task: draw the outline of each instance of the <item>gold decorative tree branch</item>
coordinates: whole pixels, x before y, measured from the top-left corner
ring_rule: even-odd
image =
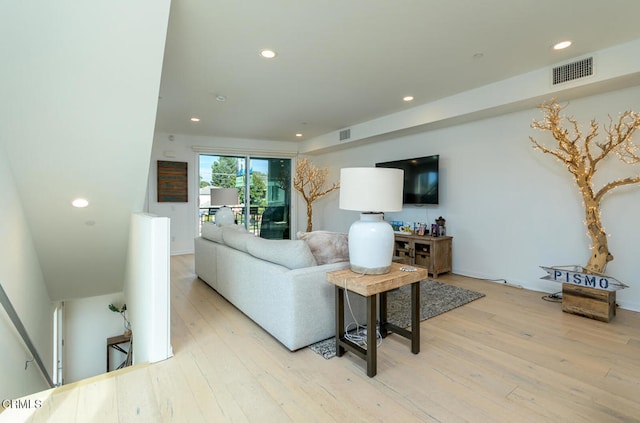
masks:
[[[607,183],[598,190],[594,189],[593,178],[601,161],[612,152],[623,162],[631,165],[640,163],[639,146],[631,141],[635,131],[640,125],[640,114],[630,111],[623,112],[615,122],[609,115],[609,125],[604,128],[605,140],[601,142],[596,141],[599,126],[595,120],[591,120],[588,134],[583,138],[577,122],[573,117],[562,116],[561,112],[566,106],[562,106],[554,100],[539,106],[545,114],[544,120],[533,120],[532,128],[550,132],[557,144],[555,148],[548,148],[538,142],[531,136],[530,139],[536,149],[556,157],[560,162],[564,164],[572,175],[583,197],[588,233],[592,243],[592,253],[585,268],[591,272],[602,273],[607,263],[614,259],[608,248],[607,235],[601,223],[600,208],[601,202],[605,194],[620,186],[640,183],[640,174],[626,178],[617,179]],[[565,121],[570,129],[564,128]]]
[[[307,208],[307,223],[306,232],[312,231],[312,206],[313,202],[327,194],[339,188],[339,183],[334,183],[327,189],[323,189],[328,173],[328,168],[324,168],[320,169],[316,167],[307,159],[303,158],[297,163],[295,175],[293,182],[294,188],[300,192],[306,202]]]

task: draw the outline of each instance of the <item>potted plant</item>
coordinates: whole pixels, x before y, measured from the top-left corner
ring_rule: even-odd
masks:
[[[126,336],[131,336],[132,331],[131,330],[131,325],[129,321],[126,316],[126,312],[127,308],[126,304],[123,304],[122,307],[118,307],[113,304],[109,304],[109,309],[114,312],[120,313],[124,321],[123,325],[125,329],[124,334]]]

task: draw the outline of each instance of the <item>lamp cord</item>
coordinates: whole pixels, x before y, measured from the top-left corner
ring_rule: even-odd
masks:
[[[360,325],[355,316],[349,298],[349,292],[347,288],[347,277],[344,280],[344,290],[348,308],[353,321],[345,326],[345,338],[350,341],[362,347],[367,346],[367,329],[366,325]],[[377,341],[376,345],[380,346],[382,342],[382,337],[376,324],[376,337]],[[359,276],[351,279],[359,278],[366,275],[366,273],[360,273]]]

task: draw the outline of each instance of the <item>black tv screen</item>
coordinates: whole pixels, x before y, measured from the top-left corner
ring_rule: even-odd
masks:
[[[438,204],[439,200],[439,155],[433,155],[424,157],[386,162],[376,163],[376,167],[393,168],[402,169],[404,173],[403,204],[412,204],[416,205],[431,204]]]

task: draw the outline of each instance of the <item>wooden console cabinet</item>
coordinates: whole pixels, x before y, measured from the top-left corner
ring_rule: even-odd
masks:
[[[423,236],[406,234],[400,234],[396,233],[394,245],[394,260],[395,260],[419,267],[426,268],[433,277],[437,278],[439,274],[452,271],[452,237],[448,236],[440,237]]]

